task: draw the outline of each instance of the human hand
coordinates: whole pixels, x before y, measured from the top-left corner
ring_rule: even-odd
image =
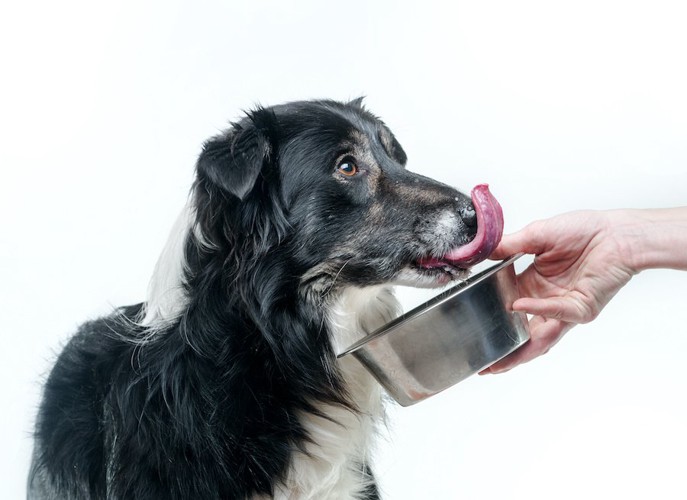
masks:
[[[634,214],[629,211],[618,210],[605,212],[572,212],[546,220],[534,222],[516,233],[505,236],[491,258],[500,259],[521,252],[536,255],[533,264],[517,277],[521,298],[514,302],[513,309],[533,316],[529,321],[531,337],[521,348],[480,373],[501,373],[547,352],[574,325],[588,322],[594,319],[618,291],[639,271],[632,262],[630,247],[632,238]]]

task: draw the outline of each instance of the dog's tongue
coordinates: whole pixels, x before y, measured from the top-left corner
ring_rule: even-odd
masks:
[[[442,259],[458,267],[466,267],[474,265],[486,259],[495,250],[501,239],[503,232],[504,224],[502,208],[498,202],[489,191],[488,184],[480,184],[473,188],[471,194],[472,202],[476,212],[477,224],[477,233],[471,242],[455,249],[444,255]]]

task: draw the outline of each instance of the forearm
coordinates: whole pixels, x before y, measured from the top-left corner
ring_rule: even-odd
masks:
[[[618,211],[624,221],[617,228],[626,244],[624,252],[628,266],[636,272],[654,268],[669,268],[683,270],[687,270],[687,206],[678,208],[660,209],[626,210]]]

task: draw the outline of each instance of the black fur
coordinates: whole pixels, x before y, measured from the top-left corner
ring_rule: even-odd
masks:
[[[30,498],[89,499],[244,499],[256,494],[271,495],[286,473],[291,456],[310,441],[297,415],[303,412],[318,413],[321,402],[357,411],[336,363],[325,315],[328,305],[343,287],[393,283],[403,268],[432,277],[449,271],[416,269],[415,261],[428,255],[437,255],[471,239],[475,229],[464,223],[448,234],[434,235],[427,228],[439,210],[464,211],[470,201],[455,190],[405,170],[406,154],[386,126],[356,101],[347,104],[312,100],[256,110],[205,144],[197,164],[197,177],[191,193],[195,225],[185,240],[184,302],[178,315],[155,327],[141,326],[145,304],[121,308],[109,316],[84,324],[62,351],[48,379],[37,420],[34,459],[29,480]],[[342,158],[358,163],[359,173],[349,179],[335,169]],[[368,464],[360,463],[360,476],[372,476]],[[362,495],[378,499],[376,487],[370,486]]]

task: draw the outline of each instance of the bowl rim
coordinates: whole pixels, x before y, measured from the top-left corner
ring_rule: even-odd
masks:
[[[348,347],[344,351],[337,355],[337,359],[347,355],[352,354],[361,349],[368,343],[390,333],[399,326],[412,320],[426,312],[463,293],[503,269],[511,265],[518,259],[524,255],[522,252],[511,256],[482,271],[470,276],[465,280],[460,282],[425,302],[417,306],[374,331]]]

